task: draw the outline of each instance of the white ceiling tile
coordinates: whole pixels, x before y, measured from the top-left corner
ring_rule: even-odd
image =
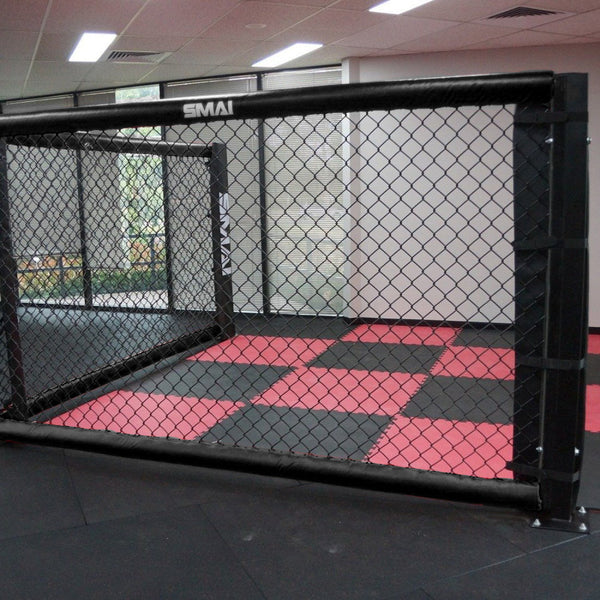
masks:
[[[55,34],[49,33],[43,34],[36,54],[35,59],[39,61],[67,61],[77,42],[80,34],[72,32],[70,33]]]
[[[74,91],[88,91],[93,90],[93,91],[105,89],[109,87],[123,87],[130,86],[136,82],[131,80],[127,80],[121,81],[116,79],[108,83],[104,80],[97,80],[90,79],[85,81],[79,82]]]
[[[133,84],[140,78],[153,70],[156,65],[129,64],[116,63],[96,63],[85,77],[86,81],[106,82],[119,81],[128,81]]]
[[[0,80],[0,100],[8,100],[22,96],[22,83],[18,82]]]
[[[52,80],[36,80],[30,79],[24,87],[23,96],[28,97],[61,94],[66,94],[71,92],[79,85],[78,81],[53,82]]]
[[[203,33],[203,37],[217,39],[254,40],[258,41],[265,40],[305,19],[314,14],[318,9],[314,7],[310,7],[288,4],[284,5],[255,1],[248,1],[240,4],[222,19]],[[247,25],[264,25],[264,27],[254,27],[248,28]]]
[[[254,63],[277,51],[282,49],[281,43],[275,42],[260,42],[260,43],[253,45],[251,49],[242,52],[231,57],[226,63],[230,66],[235,66],[247,69]]]
[[[315,7],[326,7],[330,5],[336,5],[336,0],[300,0],[297,2],[291,2],[291,0],[263,0],[263,2],[273,4],[288,4],[301,5]],[[244,2],[250,1],[252,0],[241,0]]]
[[[88,1],[68,0],[54,0],[45,27],[44,31],[48,33],[55,33],[92,31],[120,33],[144,4],[144,0],[122,0],[118,2],[114,0],[92,0]]]
[[[0,63],[0,80],[5,81],[9,81],[24,80],[30,67],[30,61],[18,60],[2,60]]]
[[[139,82],[150,82],[173,81],[185,79],[194,79],[202,77],[207,73],[213,70],[218,65],[173,65],[161,64],[152,71],[141,78]]]
[[[469,49],[482,49],[527,46],[532,46],[553,45],[565,43],[569,38],[561,35],[530,30],[527,30],[486,40],[480,40],[478,43],[470,44],[464,48]]]
[[[369,8],[378,4],[384,0],[341,0],[335,4],[335,8],[340,9],[354,10],[361,11],[367,11]]]
[[[210,64],[217,65],[223,63],[231,57],[248,51],[257,45],[255,41],[239,41],[206,39],[198,38],[187,44],[181,51],[174,53],[165,60],[165,63],[174,64]]]
[[[474,24],[465,23],[465,24],[456,25],[434,34],[426,36],[398,45],[399,49],[415,52],[438,51],[445,51],[456,48],[462,48],[468,44],[492,39],[496,37],[500,37],[507,34],[507,30],[503,29]]]
[[[599,0],[537,0],[534,2],[525,2],[524,5],[551,10],[579,13],[593,10],[599,8],[600,4]]]
[[[366,29],[359,33],[346,37],[335,43],[346,46],[376,48],[385,49],[402,43],[453,27],[453,23],[446,21],[438,21],[431,19],[417,19],[401,15],[390,17],[379,24]]]
[[[362,14],[356,11],[332,9],[326,9],[317,13],[287,30],[286,34],[290,32],[300,40],[308,42],[317,41],[321,43],[327,43],[347,37],[369,27],[386,21],[387,16],[376,13],[370,13]]]
[[[0,9],[2,16],[0,23],[0,30],[21,30],[38,31],[42,23],[48,5],[51,0],[0,0]]]
[[[536,28],[537,30],[577,36],[600,33],[600,10],[597,10],[574,16],[540,26]]]
[[[28,81],[32,80],[45,81],[54,81],[57,83],[64,83],[83,80],[92,68],[90,64],[82,63],[70,63],[46,61],[35,61],[32,66]]]
[[[33,54],[36,46],[38,36],[37,32],[31,31],[0,31],[0,60],[29,59],[33,58]]]
[[[195,37],[216,21],[226,15],[228,11],[238,4],[238,0],[151,0],[125,31],[126,35],[139,36],[163,35],[172,36]]]

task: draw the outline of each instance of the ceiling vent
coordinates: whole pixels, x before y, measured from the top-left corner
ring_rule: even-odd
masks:
[[[500,19],[524,17],[539,17],[543,16],[564,14],[559,11],[555,11],[546,9],[541,9],[523,6],[519,6],[488,17],[488,19]]]
[[[566,18],[573,15],[573,13],[533,7],[527,6],[517,6],[512,8],[476,21],[481,24],[518,29],[522,30],[531,28],[535,28],[548,23]]]
[[[171,54],[170,52],[137,51],[136,51],[111,51],[105,59],[106,62],[118,63],[151,64],[157,64]]]

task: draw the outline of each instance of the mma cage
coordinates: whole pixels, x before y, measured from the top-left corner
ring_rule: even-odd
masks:
[[[541,511],[537,523],[585,531],[584,511],[576,506],[583,449],[587,307],[587,75],[535,72],[326,86],[224,96],[76,108],[0,117],[0,281],[3,331],[0,438],[134,456],[186,462],[429,495],[508,504]]]

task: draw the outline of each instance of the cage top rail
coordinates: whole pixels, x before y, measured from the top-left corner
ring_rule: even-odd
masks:
[[[0,137],[42,133],[54,133],[111,128],[137,127],[162,124],[166,125],[234,119],[266,118],[325,113],[376,110],[454,107],[465,105],[492,105],[549,101],[552,96],[554,76],[550,71],[505,74],[447,77],[322,86],[287,90],[265,91],[229,96],[216,96],[112,105],[103,105],[16,115],[0,116]]]
[[[177,157],[191,157],[210,158],[212,151],[211,147],[203,144],[191,144],[179,142],[168,142],[157,139],[126,137],[98,135],[79,132],[69,134],[61,133],[48,136],[44,135],[11,136],[7,138],[7,144],[28,147],[78,150],[155,155]]]

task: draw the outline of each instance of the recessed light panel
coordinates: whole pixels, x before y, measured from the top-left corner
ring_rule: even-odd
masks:
[[[69,62],[95,62],[100,58],[116,37],[116,33],[101,33],[85,32],[81,37],[77,45],[69,58]]]
[[[369,9],[370,12],[375,12],[398,15],[411,10],[432,1],[433,0],[388,0]]]
[[[322,44],[312,43],[297,43],[284,49],[253,64],[252,67],[271,68],[279,66],[322,47]]]

